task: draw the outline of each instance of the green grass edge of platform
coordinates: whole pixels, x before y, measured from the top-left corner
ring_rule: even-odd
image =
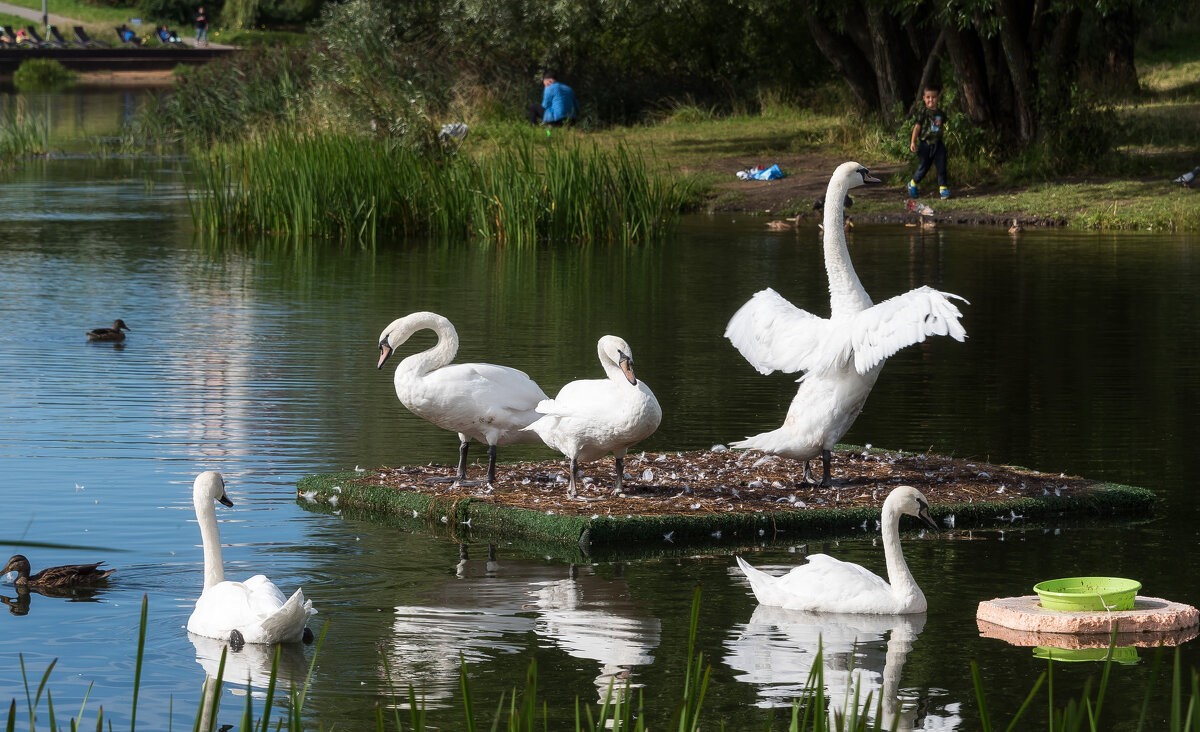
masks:
[[[587,546],[650,544],[662,545],[669,534],[671,544],[751,544],[774,539],[778,533],[787,533],[791,539],[811,535],[846,534],[860,529],[862,523],[880,519],[879,508],[819,509],[677,516],[568,516],[500,506],[473,499],[450,499],[357,482],[363,475],[354,472],[308,475],[297,483],[298,494],[313,493],[316,504],[298,498],[302,505],[329,507],[332,496],[337,496],[336,507],[362,510],[360,517],[369,520],[373,512],[401,519],[404,526],[442,528],[452,537],[468,536],[474,539],[520,539],[535,545],[574,545],[586,551]],[[953,514],[956,528],[994,527],[998,518],[1016,513],[1026,520],[1047,520],[1083,514],[1105,516],[1134,515],[1150,512],[1158,498],[1148,489],[1112,483],[1095,483],[1085,492],[1020,499],[1016,501],[940,504],[931,506],[931,512],[938,521]]]

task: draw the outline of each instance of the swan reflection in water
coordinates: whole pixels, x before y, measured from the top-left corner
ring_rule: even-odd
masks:
[[[292,686],[300,687],[304,683],[308,669],[303,646],[298,643],[264,644],[246,644],[238,650],[228,649],[221,683],[236,695],[244,695],[249,690],[266,690],[269,684],[275,652],[279,648],[279,661],[276,678],[276,689],[284,693]],[[221,654],[229,646],[228,641],[206,637],[188,632],[188,637],[196,651],[196,662],[203,668],[207,678],[215,679],[219,669]]]
[[[493,547],[487,561],[469,559],[463,548],[453,579],[428,591],[424,604],[396,606],[391,638],[385,652],[387,668],[379,670],[402,693],[409,685],[424,690],[426,708],[435,708],[458,692],[461,656],[468,664],[485,662],[509,654],[527,653],[530,633],[546,640],[542,647],[556,647],[571,656],[599,663],[595,683],[598,701],[606,697],[611,680],[615,700],[639,666],[653,662],[652,650],[660,643],[660,623],[631,598],[629,588],[620,575],[611,580],[595,575],[594,568],[558,565],[518,559],[496,560]]]
[[[725,663],[737,672],[736,679],[757,686],[760,707],[790,706],[802,693],[820,648],[824,655],[824,681],[831,714],[841,714],[853,705],[856,691],[861,704],[871,694],[868,715],[872,720],[882,698],[882,724],[888,727],[899,710],[898,732],[956,729],[961,721],[958,702],[947,704],[935,711],[928,694],[902,693],[900,684],[904,663],[925,623],[926,614],[884,615],[812,613],[759,605],[746,625],[734,627],[732,636],[725,641]]]

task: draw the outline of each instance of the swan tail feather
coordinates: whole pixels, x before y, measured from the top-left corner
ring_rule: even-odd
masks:
[[[311,600],[306,600],[301,589],[297,589],[282,607],[262,622],[262,629],[265,642],[277,642],[298,641],[302,638],[304,628],[310,616],[316,613],[312,606]]]
[[[739,556],[735,557],[739,567],[750,583],[752,591],[759,602],[765,605],[779,605],[777,594],[774,588],[775,583],[778,578],[774,576],[755,568]]]

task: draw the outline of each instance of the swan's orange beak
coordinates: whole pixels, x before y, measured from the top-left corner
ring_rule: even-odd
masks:
[[[939,530],[940,527],[932,517],[927,506],[922,506],[917,515],[928,527],[935,531]]]
[[[632,362],[631,358],[622,353],[619,363],[619,367],[631,385],[636,386],[638,382],[634,374]]]
[[[377,370],[382,368],[382,367],[392,354],[393,350],[385,340],[379,343],[380,355],[377,365]]]

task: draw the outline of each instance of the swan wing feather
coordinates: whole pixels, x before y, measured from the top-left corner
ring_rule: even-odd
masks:
[[[752,366],[761,373],[768,374],[776,370],[787,373],[811,370],[829,359],[823,356],[825,342],[830,330],[828,321],[793,305],[770,287],[758,292],[733,315],[726,328],[725,336]]]
[[[852,316],[849,327],[838,329],[841,342],[840,348],[827,348],[824,353],[835,356],[833,361],[821,366],[838,368],[852,359],[856,372],[866,374],[903,348],[922,342],[929,336],[949,336],[960,342],[966,338],[966,331],[958,320],[963,316],[953,300],[967,302],[964,298],[923,286],[882,302]]]

